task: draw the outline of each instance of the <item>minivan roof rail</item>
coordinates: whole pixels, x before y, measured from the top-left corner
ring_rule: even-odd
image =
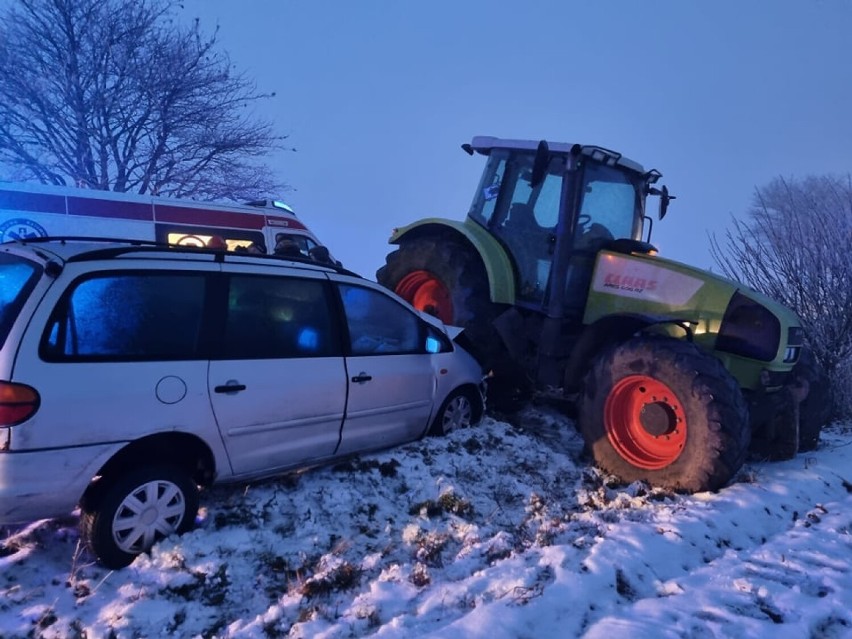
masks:
[[[12,241],[24,244],[38,244],[54,242],[58,242],[63,243],[71,241],[75,241],[91,243],[120,243],[131,244],[139,246],[157,246],[167,248],[173,246],[166,243],[146,240],[123,238],[84,236],[33,236]]]
[[[21,245],[78,242],[112,244],[124,244],[128,246],[113,246],[88,250],[67,258],[67,262],[78,262],[113,258],[132,253],[159,253],[163,252],[196,255],[214,255],[216,262],[225,262],[227,258],[271,260],[278,262],[290,262],[324,268],[346,275],[361,278],[362,276],[336,263],[318,261],[307,256],[275,255],[237,252],[213,248],[177,245],[153,241],[122,238],[110,238],[79,236],[47,236],[14,240]]]

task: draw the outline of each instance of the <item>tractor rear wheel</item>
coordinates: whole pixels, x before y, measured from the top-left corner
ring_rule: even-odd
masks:
[[[486,270],[478,253],[467,245],[443,235],[434,235],[410,239],[402,239],[398,249],[387,256],[385,265],[376,272],[377,281],[419,309],[435,315],[446,324],[464,327],[470,337],[478,346],[493,335],[492,321],[501,309],[490,301],[489,286]]]
[[[379,283],[391,290],[420,310],[431,313],[449,325],[459,326],[465,329],[466,342],[487,371],[493,371],[495,375],[488,385],[488,405],[499,410],[514,410],[530,393],[528,380],[522,369],[511,360],[499,335],[493,324],[494,319],[507,307],[491,302],[487,272],[479,254],[470,246],[445,234],[435,234],[409,239],[402,238],[398,249],[387,256],[385,265],[377,271],[376,278]]]
[[[587,446],[597,465],[626,483],[641,480],[653,485],[683,492],[714,490],[726,484],[742,466],[748,449],[750,434],[747,406],[737,383],[717,359],[703,353],[690,342],[657,336],[642,336],[609,348],[595,362],[585,378],[578,413],[579,426]]]

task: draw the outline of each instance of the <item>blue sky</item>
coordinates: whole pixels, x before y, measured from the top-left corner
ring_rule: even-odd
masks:
[[[430,215],[463,220],[483,165],[481,157],[468,157],[459,147],[476,134],[604,145],[661,172],[676,200],[664,222],[654,225],[654,239],[665,256],[706,268],[711,266],[707,233],[723,233],[732,215],[743,216],[756,188],[777,176],[849,172],[852,167],[852,2],[771,0],[695,2],[681,1],[517,2],[470,0],[397,1],[185,0],[183,16],[200,18],[203,28],[220,27],[220,43],[236,67],[255,79],[260,90],[278,93],[260,108],[296,150],[272,158],[273,169],[294,189],[283,196],[347,266],[372,278],[391,247],[385,243],[392,228]]]

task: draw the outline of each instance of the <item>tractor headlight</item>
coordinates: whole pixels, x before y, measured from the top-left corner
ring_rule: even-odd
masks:
[[[772,361],[775,357],[779,347],[781,327],[779,319],[766,307],[738,292],[733,296],[725,312],[715,346],[720,350],[742,356],[765,361]]]
[[[790,327],[788,330],[787,346],[785,350],[784,363],[797,363],[804,341],[804,330],[800,327]]]

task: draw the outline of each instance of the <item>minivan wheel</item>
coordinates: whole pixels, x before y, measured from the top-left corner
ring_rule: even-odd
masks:
[[[137,468],[111,479],[106,477],[99,480],[110,482],[96,503],[86,505],[81,518],[81,536],[100,563],[109,568],[118,569],[129,565],[137,555],[147,551],[157,542],[173,533],[181,534],[192,528],[199,505],[198,487],[185,470],[171,466]]]
[[[434,420],[428,434],[435,436],[441,436],[446,435],[456,430],[469,427],[479,419],[479,407],[474,402],[468,392],[461,390],[456,390],[443,403]]]

